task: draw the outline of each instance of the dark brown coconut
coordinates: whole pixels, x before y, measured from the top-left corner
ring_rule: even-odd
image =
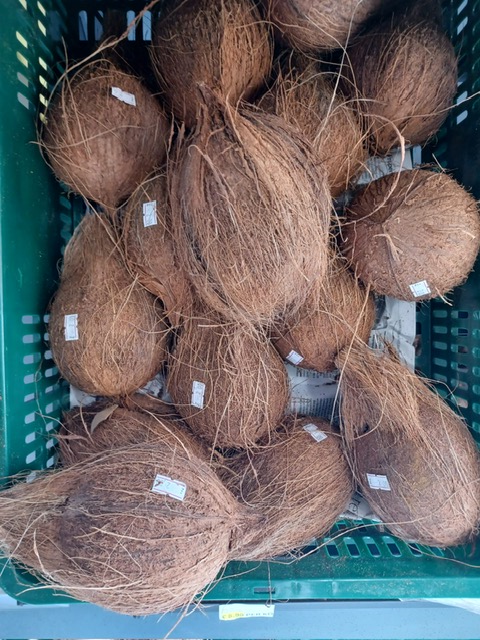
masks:
[[[367,343],[375,321],[375,305],[373,299],[341,264],[338,260],[331,263],[330,272],[326,279],[314,285],[305,303],[287,323],[277,325],[273,334],[273,343],[283,359],[302,367],[322,372],[335,369],[335,359],[339,351],[350,344],[355,336]]]
[[[270,18],[277,27],[282,38],[295,49],[304,50],[327,50],[345,47],[362,25],[383,6],[385,0],[263,0],[268,8],[268,14]]]
[[[184,322],[175,350],[169,360],[168,390],[179,413],[187,422],[195,435],[204,438],[211,446],[227,448],[249,448],[261,438],[267,436],[275,427],[285,411],[288,397],[288,380],[284,365],[273,347],[265,337],[252,329],[248,332],[240,326],[233,324],[223,324],[210,315],[206,317],[194,317]]]
[[[167,315],[172,324],[178,324],[180,318],[191,306],[192,293],[189,281],[175,258],[171,225],[170,205],[168,196],[167,179],[165,172],[159,172],[141,184],[128,200],[123,211],[123,241],[127,263],[142,284],[151,292],[162,300]]]
[[[343,230],[343,250],[359,278],[376,292],[404,300],[422,300],[443,295],[464,281],[473,267],[480,245],[480,218],[475,199],[448,175],[421,169],[387,175],[371,183],[358,193],[349,206],[347,222]]]
[[[95,454],[135,444],[166,442],[183,445],[187,453],[208,461],[210,456],[206,447],[192,436],[184,422],[170,411],[169,417],[151,411],[127,410],[107,400],[103,400],[88,406],[74,408],[64,414],[59,434],[60,458],[63,466],[75,464],[82,461]]]
[[[166,345],[168,330],[156,299],[131,277],[124,264],[114,228],[98,215],[88,215],[83,218],[66,248],[60,285],[51,308],[49,326],[50,343],[53,356],[62,376],[81,390],[93,395],[113,396],[130,394],[152,379],[166,359]],[[71,333],[64,327],[68,319],[76,324]]]
[[[297,55],[288,60],[279,71],[279,75],[270,91],[257,103],[262,109],[282,117],[289,123],[297,128],[312,146],[318,160],[326,169],[332,195],[336,197],[346,190],[350,181],[363,169],[367,157],[362,128],[355,112],[331,83],[335,80],[327,74],[322,74],[316,61]]]
[[[448,38],[432,23],[403,21],[397,22],[395,18],[383,22],[360,37],[358,41],[348,52],[349,63],[347,73],[352,95],[359,98],[359,105],[365,116],[367,129],[371,136],[372,152],[384,154],[400,143],[399,133],[409,145],[421,144],[438,131],[446,117],[453,102],[457,86],[457,62],[453,46]]]
[[[301,305],[314,281],[325,276],[327,266],[328,242],[331,202],[327,178],[299,136],[281,118],[252,109],[235,110],[220,103],[206,90],[202,93],[208,104],[204,103],[198,126],[190,137],[179,144],[177,163],[172,173],[172,221],[179,258],[201,300],[233,322],[250,322],[266,325],[287,309],[294,309]]]
[[[124,614],[143,615],[165,612],[187,605],[213,581],[227,559],[230,546],[255,517],[239,505],[205,462],[187,453],[183,445],[165,442],[154,445],[135,445],[99,455],[80,464],[51,474],[30,484],[23,483],[0,493],[0,546],[5,555],[22,563],[38,574],[43,583],[59,587],[74,597]],[[183,500],[152,491],[166,488],[159,476],[178,482],[169,489],[186,487]]]
[[[159,104],[137,78],[123,71],[106,59],[89,63],[63,82],[61,90],[54,98],[49,108],[41,142],[47,153],[48,160],[59,179],[76,192],[101,204],[111,210],[130,194],[151,171],[155,165],[160,164],[165,158],[169,136],[169,124]],[[118,89],[134,96],[136,105],[128,104],[111,94]]]
[[[245,545],[232,549],[231,558],[241,560],[264,560],[287,553],[308,543],[314,538],[325,535],[345,508],[353,493],[353,478],[346,459],[343,455],[340,436],[332,431],[330,425],[321,419],[312,417],[300,418],[289,416],[282,423],[269,442],[253,450],[225,460],[225,467],[219,472],[226,485],[241,502],[252,507],[265,516],[265,522],[250,531]]]
[[[194,126],[199,102],[196,87],[197,83],[204,83],[234,105],[242,98],[248,99],[261,85],[270,71],[272,62],[272,49],[269,30],[254,3],[249,0],[186,0],[173,6],[161,19],[154,29],[151,51],[152,65],[164,98],[171,107],[173,114],[189,127]]]
[[[478,526],[480,515],[480,465],[477,447],[466,425],[436,393],[398,361],[393,354],[375,352],[358,342],[356,347],[339,355],[338,364],[344,369],[341,380],[342,400],[341,414],[348,455],[357,481],[375,513],[382,519],[392,532],[402,538],[424,544],[443,547],[460,544],[471,538]]]

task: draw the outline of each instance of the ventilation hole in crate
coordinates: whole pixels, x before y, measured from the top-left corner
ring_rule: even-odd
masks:
[[[368,550],[373,557],[380,557],[381,553],[377,545],[373,539],[374,538],[368,537],[363,537],[363,539],[366,545]]]
[[[439,325],[434,325],[433,328],[433,332],[439,334],[446,334],[448,331],[447,327]]]
[[[46,466],[47,469],[53,467],[55,464],[56,459],[55,456],[51,456],[47,461],[45,466]]]
[[[443,310],[433,310],[433,317],[438,318],[446,318],[447,316],[447,311]]]
[[[22,73],[18,72],[17,73],[17,78],[19,81],[20,82],[28,88],[29,86],[29,82],[27,78]]]
[[[36,412],[33,412],[25,416],[24,423],[26,424],[30,424],[35,421],[36,414],[34,413]]]
[[[45,342],[49,342],[49,333],[47,332],[46,331],[43,335],[43,339]]]
[[[41,359],[41,354],[39,353],[34,353],[36,354],[31,354],[23,357],[23,364],[28,365],[34,364],[39,362]]]
[[[461,354],[465,354],[469,353],[469,351],[467,347],[463,345],[457,345],[453,344],[455,345],[451,345],[451,348],[452,352]]]
[[[33,451],[26,456],[25,460],[27,464],[29,464],[33,463],[36,459],[36,451]]]
[[[20,33],[17,30],[15,33],[17,41],[24,47],[28,49],[28,43],[24,36]]]
[[[336,544],[330,542],[325,545],[325,549],[327,553],[330,557],[337,558],[340,554]]]
[[[467,5],[469,0],[463,0],[457,8],[457,15],[458,15],[464,10]]]
[[[458,25],[457,28],[457,35],[461,33],[464,30],[468,23],[468,17],[464,17]]]
[[[477,377],[480,377],[480,367],[478,367],[474,366],[473,368],[472,366],[472,374]]]
[[[151,41],[152,35],[152,21],[151,12],[149,11],[144,14],[142,21],[142,33],[144,41]]]
[[[88,40],[88,16],[87,11],[83,10],[78,13],[78,32],[79,40],[84,42]]]
[[[24,396],[24,403],[27,403],[35,400],[36,398],[36,394],[34,393],[29,393]]]
[[[45,71],[49,71],[50,70],[48,65],[45,60],[41,57],[40,58],[39,56],[38,61],[40,65]]]
[[[44,392],[46,396],[47,395],[53,393],[59,390],[60,386],[57,382],[56,384],[52,385],[46,387]]]
[[[51,438],[46,442],[46,446],[45,444],[47,450],[50,449],[55,446],[56,442],[57,441],[53,438]]]
[[[37,333],[33,333],[35,334],[27,334],[23,336],[22,340],[24,344],[32,344],[40,341],[41,339],[41,335]]]
[[[411,552],[415,557],[419,557],[423,555],[419,548],[418,547],[415,543],[409,543],[408,547]]]
[[[402,554],[400,549],[396,542],[392,538],[388,536],[384,536],[383,539],[388,549],[392,556],[397,557],[401,557]]]
[[[472,407],[473,412],[477,414],[478,415],[480,415],[480,404],[478,403],[474,403],[473,402]]]
[[[22,94],[23,93],[17,92],[17,98],[18,102],[28,110],[30,110],[30,103],[27,97]]]
[[[433,375],[434,380],[447,384],[447,377],[444,375],[434,372]]]
[[[451,312],[451,317],[455,319],[465,319],[469,317],[469,313],[468,311],[460,310],[456,310]]]
[[[480,423],[473,421],[471,424],[471,430],[472,428],[475,432],[480,433]]]
[[[41,13],[45,16],[47,16],[47,13],[45,8],[38,0],[37,2],[37,6]]]
[[[21,321],[22,319],[22,324],[28,324],[26,325],[36,324],[40,322],[40,316],[38,315],[23,315]]]
[[[27,434],[25,438],[25,443],[28,444],[29,444],[34,441],[36,437],[36,433],[34,432],[30,432],[32,433]]]
[[[20,3],[22,7],[26,10],[27,8],[27,0],[19,0]]]
[[[452,369],[461,373],[467,373],[468,371],[468,367],[464,364],[456,362],[451,362],[451,367]]]
[[[45,89],[49,90],[49,85],[46,79],[41,75],[39,75],[38,78],[39,82]]]
[[[43,317],[43,322],[48,323],[50,319],[50,314],[45,314]]]
[[[55,412],[58,408],[59,406],[59,402],[60,401],[56,400],[55,401],[48,403],[45,408],[45,413],[47,414],[51,414]]]
[[[347,524],[345,522],[341,521],[340,521],[336,523],[336,526],[337,530],[343,530],[347,528]]]
[[[455,400],[458,407],[458,408],[463,409],[468,409],[469,404],[467,400],[463,398],[459,397],[455,395]]]
[[[59,372],[57,367],[52,367],[45,370],[45,377],[50,378],[48,377],[52,377],[58,375]]]
[[[44,95],[40,93],[39,96],[39,100],[41,104],[45,107],[48,107],[48,100]]]
[[[96,14],[94,17],[94,37],[96,41],[98,41],[103,37],[103,33],[104,33],[102,21],[98,17],[99,15],[102,19],[103,17],[103,11],[99,11],[97,16]]]
[[[458,380],[459,379],[452,378],[450,382],[451,387],[455,389],[456,390],[468,391],[468,384],[467,382]]]
[[[52,421],[45,423],[45,429],[47,432],[47,433],[53,430],[55,423]]]
[[[467,337],[469,334],[469,329],[464,327],[455,327],[451,329],[452,336],[453,335],[457,337]]]
[[[459,76],[457,82],[457,87],[459,87],[459,88],[466,82],[468,78],[468,74],[465,72],[460,75]]]
[[[350,556],[353,557],[358,557],[360,556],[360,552],[358,547],[356,543],[353,539],[354,538],[347,537],[345,538],[344,539],[344,543]]]
[[[458,125],[468,118],[468,110],[463,110],[456,118],[456,124]]]
[[[433,347],[436,349],[441,350],[447,350],[447,343],[438,341],[434,341],[433,343]]]
[[[456,103],[457,105],[465,101],[468,96],[468,92],[467,91],[463,91],[462,93],[458,95],[456,99]]]
[[[433,360],[433,364],[436,366],[443,367],[447,367],[447,360],[440,358],[434,358]]]
[[[30,384],[34,382],[35,382],[35,374],[29,374],[24,377],[24,384]]]
[[[47,360],[52,360],[53,358],[52,353],[50,349],[49,349],[45,351],[44,355],[44,359]]]
[[[126,26],[128,27],[135,19],[136,15],[134,11],[130,10],[128,10],[126,16]],[[129,41],[135,41],[136,39],[136,29],[137,28],[133,27],[129,30],[127,37]]]

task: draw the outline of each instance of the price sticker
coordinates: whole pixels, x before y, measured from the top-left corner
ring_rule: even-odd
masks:
[[[157,473],[151,489],[152,492],[171,497],[183,502],[185,496],[187,487],[185,483]]]
[[[412,292],[415,297],[419,297],[431,294],[431,290],[426,279],[413,284],[409,285]]]
[[[367,480],[370,488],[375,489],[373,490],[391,491],[390,485],[388,479],[386,475],[382,475],[372,474],[367,473]]]
[[[293,364],[293,365],[297,366],[305,359],[300,354],[293,350],[292,349],[286,357],[286,360]]]
[[[134,94],[124,91],[118,87],[112,87],[111,90],[112,95],[120,101],[132,106],[136,106],[136,99]]]
[[[314,424],[310,423],[303,426],[303,429],[310,434],[313,439],[317,442],[320,442],[326,439],[328,436]]]
[[[70,314],[64,316],[64,323],[65,341],[75,341],[79,339],[78,328],[78,314]]]
[[[154,201],[143,203],[143,223],[144,227],[147,227],[157,225],[157,203],[155,199]]]
[[[191,401],[191,405],[202,410],[204,407],[205,383],[197,381],[193,381],[192,388]]]

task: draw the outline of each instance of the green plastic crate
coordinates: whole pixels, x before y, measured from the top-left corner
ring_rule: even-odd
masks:
[[[0,42],[3,49],[0,77],[0,233],[1,252],[0,315],[1,366],[0,373],[0,476],[52,467],[55,463],[55,432],[62,407],[68,402],[68,387],[59,377],[48,347],[44,313],[57,282],[62,250],[82,212],[79,202],[65,194],[42,159],[35,142],[36,124],[64,61],[63,37],[70,58],[84,56],[101,37],[103,10],[116,8],[127,25],[146,2],[131,0],[103,2],[99,0],[1,0]],[[205,598],[209,600],[374,599],[437,597],[479,597],[480,589],[480,548],[473,544],[450,551],[404,544],[368,521],[354,531],[343,533],[350,523],[338,522],[328,537],[312,549],[312,553],[298,562],[252,563],[230,563],[222,579]],[[456,401],[478,440],[480,436],[480,305],[479,274],[472,275],[467,283],[453,294],[451,307],[438,300],[420,306],[418,316],[418,368],[430,377],[453,388]],[[429,153],[480,198],[480,99],[476,98],[455,108]],[[480,90],[480,0],[445,2],[447,25],[459,57],[460,74],[458,92],[459,101]],[[24,602],[42,604],[72,601],[62,593],[39,587],[34,577],[5,560],[1,561],[0,585],[7,593]],[[147,13],[125,45],[145,63],[144,41],[150,38],[150,17]]]

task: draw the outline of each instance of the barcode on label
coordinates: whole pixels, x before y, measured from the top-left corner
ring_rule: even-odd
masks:
[[[152,492],[171,497],[181,501],[183,501],[185,497],[187,487],[185,483],[177,480],[173,480],[169,477],[157,473],[151,489]]]
[[[136,106],[136,99],[134,94],[124,91],[118,87],[112,87],[111,90],[112,95],[120,101],[132,106]]]
[[[143,203],[143,223],[144,227],[147,227],[157,225],[157,211],[156,206],[157,204],[155,199],[154,201]]]
[[[429,286],[426,280],[424,280],[410,285],[410,288],[412,292],[415,297],[418,297],[431,294],[431,291]]]
[[[202,410],[204,407],[205,383],[197,381],[193,381],[192,387],[191,404],[193,406]]]
[[[293,350],[292,349],[286,357],[286,360],[290,362],[294,365],[298,365],[305,359],[300,354]]]
[[[377,490],[389,491],[391,490],[389,482],[387,476],[383,475],[371,474],[367,473],[367,480],[370,488]]]
[[[320,442],[326,439],[328,436],[314,424],[313,423],[309,423],[309,424],[303,426],[304,430],[309,433],[316,442]]]
[[[78,340],[79,336],[78,331],[78,314],[68,314],[70,315],[65,315],[64,319],[64,323],[65,341],[73,341]]]
[[[275,604],[268,604],[270,605],[259,604],[231,603],[233,604],[219,605],[219,619],[223,621],[229,621],[242,618],[257,618],[261,617],[268,618],[274,618]]]

